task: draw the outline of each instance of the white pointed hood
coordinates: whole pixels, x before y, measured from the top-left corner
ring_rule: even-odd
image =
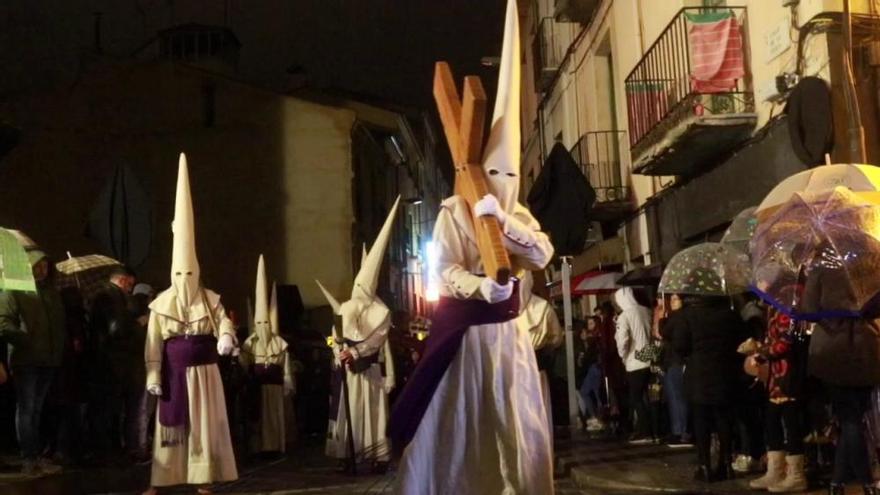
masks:
[[[269,302],[266,278],[265,262],[262,254],[258,261],[255,286],[254,309],[254,318],[253,322],[255,333],[261,341],[268,341],[272,333],[269,317]]]
[[[170,276],[171,287],[159,294],[149,307],[153,311],[182,323],[192,323],[204,318],[213,317],[217,323],[217,315],[211,316],[220,305],[220,295],[201,287],[199,263],[196,254],[195,227],[189,177],[186,156],[180,153],[174,215],[172,226],[173,243]]]
[[[172,223],[173,241],[171,276],[171,285],[175,289],[179,305],[183,309],[188,308],[196,302],[199,295],[200,281],[200,269],[196,253],[195,226],[187,162],[185,154],[181,153],[179,159],[179,165],[175,204],[174,218]]]
[[[385,253],[393,228],[400,199],[398,196],[387,217],[376,239],[371,248],[362,260],[360,269],[355,279],[352,291],[352,299],[361,297],[370,299],[374,297],[378,283],[381,268]]]
[[[483,158],[483,166],[491,192],[496,196],[507,213],[513,213],[518,200],[520,183],[521,139],[520,114],[521,82],[519,23],[516,0],[508,0],[497,91],[490,132]]]
[[[340,315],[341,304],[329,291],[320,281],[316,279],[315,281],[321,290],[323,294],[332,308],[335,315]]]
[[[277,311],[273,317],[273,304],[269,298],[269,294],[264,257],[261,255],[258,261],[256,277],[252,325],[254,330],[247,340],[244,350],[254,355],[257,363],[266,358],[274,356],[286,349],[282,339],[277,336],[272,324],[277,324]],[[272,296],[276,295],[273,289]]]

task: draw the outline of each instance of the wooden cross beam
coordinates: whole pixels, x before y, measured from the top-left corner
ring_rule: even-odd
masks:
[[[463,197],[472,212],[474,204],[489,192],[484,173],[480,161],[482,156],[487,100],[481,81],[478,76],[465,76],[462,100],[460,99],[449,64],[445,62],[436,62],[433,92],[456,171],[455,192]],[[492,216],[473,217],[478,247],[486,274],[500,284],[507,284],[511,273],[510,259],[502,240],[502,233],[498,220]]]

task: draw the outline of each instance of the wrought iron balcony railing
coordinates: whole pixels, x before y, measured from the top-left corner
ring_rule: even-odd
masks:
[[[597,196],[596,203],[600,205],[610,203],[625,202],[629,200],[629,188],[624,184],[622,176],[622,157],[621,146],[625,143],[626,131],[612,130],[608,131],[586,132],[575,144],[570,151],[573,157],[579,164],[583,173],[587,177]]]
[[[747,37],[743,31],[747,20],[745,7],[694,7],[681,9],[663,31],[624,81],[627,100],[630,144],[634,154],[662,139],[664,133],[688,116],[754,112],[753,96],[745,81],[747,66],[745,59]]]
[[[560,45],[559,27],[553,17],[542,17],[538,24],[536,34],[533,41],[535,80],[539,90],[545,91],[549,85],[553,81],[562,61],[564,49]]]

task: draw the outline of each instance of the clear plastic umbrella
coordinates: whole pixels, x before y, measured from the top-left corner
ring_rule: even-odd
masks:
[[[678,253],[671,259],[663,273],[659,286],[659,292],[688,295],[709,296],[723,296],[747,292],[750,279],[750,268],[748,257],[719,243],[704,243],[686,249]]]
[[[880,289],[880,205],[845,187],[838,187],[823,193],[797,193],[758,225],[752,245],[752,257],[754,277],[754,291],[769,303],[790,316],[812,321],[829,317],[857,317],[876,310],[876,300]]]
[[[757,207],[750,207],[739,213],[733,220],[721,240],[721,244],[739,253],[749,254],[749,244],[753,236],[758,223],[758,220],[755,214]]]

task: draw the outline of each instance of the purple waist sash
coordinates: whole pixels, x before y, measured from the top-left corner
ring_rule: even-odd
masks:
[[[519,312],[518,283],[512,297],[506,301],[494,304],[490,304],[482,300],[441,298],[437,306],[432,322],[424,353],[402,391],[393,406],[387,432],[396,456],[401,454],[415,434],[436,390],[446,371],[459,349],[466,331],[472,326],[506,322],[516,318]]]
[[[159,422],[166,427],[179,428],[188,426],[189,414],[188,394],[186,378],[186,368],[194,366],[215,364],[219,361],[216,348],[217,340],[213,335],[176,336],[164,341],[162,368],[162,395],[159,402]]]
[[[251,367],[251,371],[253,378],[258,385],[284,385],[283,367],[276,364],[256,364]]]

